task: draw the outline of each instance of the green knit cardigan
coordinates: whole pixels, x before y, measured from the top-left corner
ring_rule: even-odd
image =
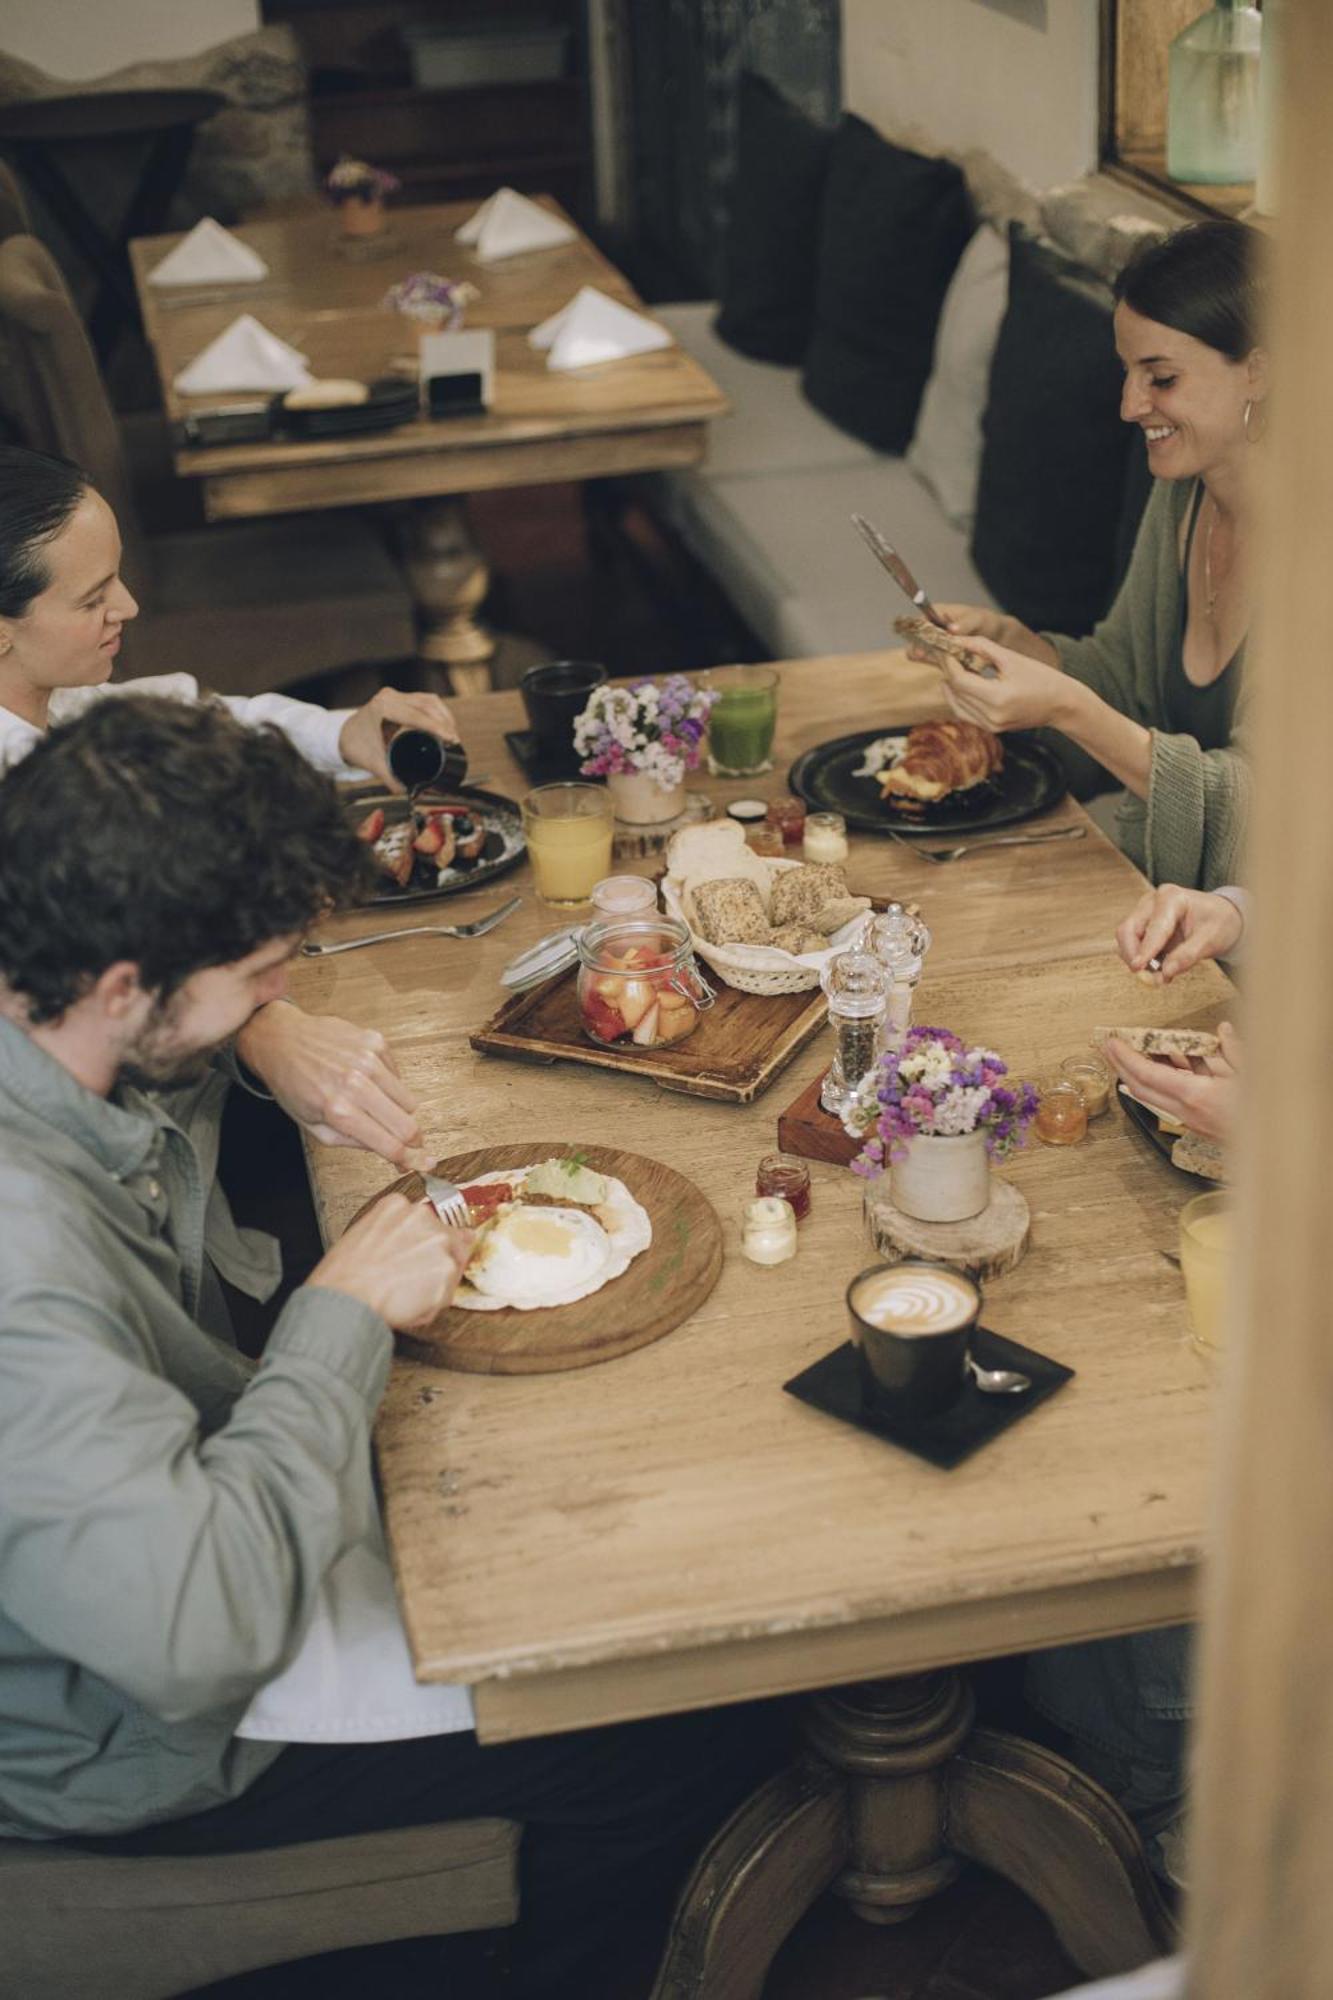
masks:
[[[1151,768],[1147,801],[1126,792],[1116,812],[1119,845],[1151,880],[1210,890],[1239,877],[1253,779],[1241,735],[1248,711],[1243,682],[1237,700],[1231,742],[1224,748],[1205,752],[1195,738],[1167,730],[1165,686],[1168,663],[1179,648],[1184,583],[1180,563],[1180,529],[1194,491],[1193,481],[1157,481],[1143,516],[1127,574],[1108,616],[1083,640],[1047,633],[1065,670],[1114,708],[1152,731]],[[1074,745],[1062,746],[1075,783],[1096,767]]]

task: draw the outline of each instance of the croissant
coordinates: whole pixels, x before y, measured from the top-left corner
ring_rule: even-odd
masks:
[[[900,762],[878,774],[884,799],[909,808],[934,803],[951,793],[967,789],[990,778],[1003,767],[1003,750],[999,737],[978,725],[955,717],[914,725],[908,733],[906,750]]]

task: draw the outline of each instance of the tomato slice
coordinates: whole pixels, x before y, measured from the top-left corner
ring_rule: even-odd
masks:
[[[514,1200],[514,1190],[511,1184],[501,1182],[464,1187],[461,1192],[473,1217],[480,1218],[487,1212]]]

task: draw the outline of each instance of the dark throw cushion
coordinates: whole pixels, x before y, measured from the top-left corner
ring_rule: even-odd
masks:
[[[997,601],[1034,628],[1074,635],[1086,633],[1109,606],[1117,574],[1117,536],[1124,504],[1131,429],[1118,417],[1123,374],[1114,348],[1110,291],[1093,274],[1015,226],[1011,232],[1009,297],[992,364],[972,547],[974,565]]]
[[[950,162],[926,157],[891,144],[858,117],[845,115],[834,134],[824,195],[814,329],[806,358],[803,386],[809,402],[847,432],[878,449],[902,453],[910,443],[931,366],[936,329],[947,287],[976,223],[961,171]]]
[[[818,125],[763,78],[744,71],[739,86],[737,156],[724,254],[721,302],[715,325],[718,336],[749,358],[796,365],[804,359],[812,325],[821,207],[832,131]]]

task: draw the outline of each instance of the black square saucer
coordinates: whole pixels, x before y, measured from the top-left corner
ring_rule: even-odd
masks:
[[[577,756],[564,760],[542,755],[536,734],[528,729],[505,732],[505,740],[511,752],[533,784],[568,782],[601,782],[583,777],[580,771]]]
[[[986,1328],[978,1326],[973,1343],[973,1354],[982,1367],[1018,1369],[1031,1378],[1030,1390],[1002,1395],[983,1393],[969,1374],[956,1401],[943,1411],[927,1417],[892,1416],[863,1403],[861,1376],[854,1346],[849,1340],[783,1385],[785,1391],[817,1409],[899,1445],[945,1470],[956,1466],[1053,1395],[1075,1373],[1072,1369]]]

